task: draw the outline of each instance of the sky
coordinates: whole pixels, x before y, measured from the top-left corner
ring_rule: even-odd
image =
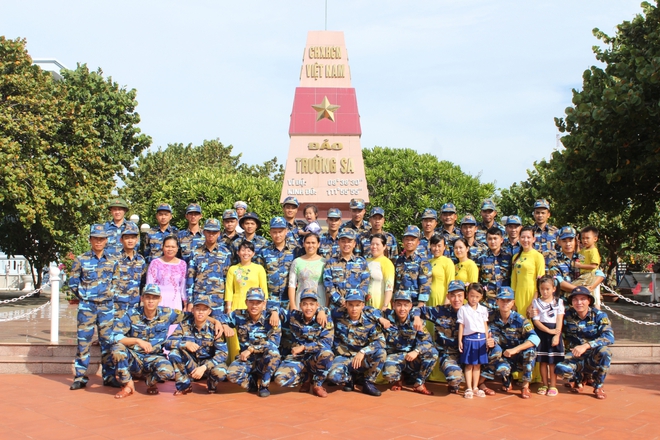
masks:
[[[571,103],[572,89],[581,87],[582,72],[597,63],[591,47],[600,43],[591,32],[596,27],[611,35],[615,33],[616,25],[641,13],[640,0],[467,1],[327,0],[327,30],[344,31],[353,86],[356,90],[362,129],[361,148],[377,146],[414,149],[456,163],[465,172],[504,188],[527,177],[526,170],[558,147],[554,117],[560,117]],[[284,165],[289,147],[288,126],[308,31],[325,29],[325,1],[226,1],[214,0],[168,1],[46,1],[4,2],[0,10],[0,33],[9,38],[26,38],[28,51],[33,58],[55,58],[70,69],[83,62],[93,70],[99,67],[121,85],[136,89],[142,131],[153,138],[152,150],[170,143],[199,144],[206,139],[219,139],[224,145],[232,145],[245,163],[261,163],[275,156]]]

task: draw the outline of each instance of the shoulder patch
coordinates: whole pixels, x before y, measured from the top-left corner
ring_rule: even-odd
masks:
[[[527,320],[526,319],[523,325],[523,329],[528,332],[533,330],[533,325]]]
[[[611,323],[608,317],[603,317],[600,321],[601,324],[606,325],[610,325]]]

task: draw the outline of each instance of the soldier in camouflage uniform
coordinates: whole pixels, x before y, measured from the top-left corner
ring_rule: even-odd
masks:
[[[365,211],[366,205],[364,200],[360,198],[355,198],[350,200],[351,220],[345,222],[341,225],[340,230],[346,229],[347,228],[356,231],[356,235],[358,236],[368,231],[371,227],[368,221],[364,220]]]
[[[349,289],[346,294],[344,307],[338,308],[331,311],[332,318],[335,324],[335,335],[333,349],[335,358],[328,374],[328,380],[343,387],[343,391],[353,391],[355,382],[363,384],[362,393],[374,396],[380,396],[381,392],[375,387],[375,382],[386,360],[385,340],[371,308],[370,318],[363,312],[365,305],[365,296],[361,290]]]
[[[495,297],[501,286],[510,286],[510,276],[512,256],[502,249],[503,237],[502,231],[497,227],[492,227],[486,233],[486,241],[489,248],[477,258],[476,263],[479,268],[479,282],[483,285],[485,292],[483,301],[490,312],[497,309]]]
[[[568,299],[572,307],[566,311],[563,324],[563,333],[568,351],[564,361],[559,363],[555,368],[556,374],[571,382],[573,391],[578,392],[582,389],[585,373],[590,373],[593,380],[594,394],[597,399],[605,399],[606,395],[603,389],[603,385],[611,362],[612,354],[608,346],[615,342],[614,336],[610,321],[606,313],[592,307],[594,300],[592,293],[585,286],[578,286],[571,293]]]
[[[522,227],[522,223],[519,216],[515,215],[511,215],[507,217],[505,224],[506,235],[503,246],[504,251],[508,253],[513,256],[521,251],[521,245],[519,241],[520,234]]]
[[[194,250],[201,246],[204,242],[204,237],[200,229],[199,224],[202,214],[201,205],[192,203],[187,206],[185,216],[188,222],[188,228],[178,232],[180,258],[188,264],[192,257]]]
[[[217,318],[223,314],[226,276],[231,264],[231,252],[218,239],[220,232],[220,222],[215,219],[209,219],[205,222],[204,229],[205,243],[195,250],[189,263],[186,282],[187,296],[193,303],[198,296],[207,296],[213,310],[212,315]]]
[[[446,241],[446,245],[445,256],[452,258],[454,257],[453,248],[453,242],[462,236],[460,229],[461,228],[456,226],[457,218],[457,211],[455,205],[452,203],[445,203],[441,209],[440,218],[442,223],[441,227],[437,229],[437,232],[444,236]]]
[[[246,297],[247,310],[234,310],[227,315],[227,319],[230,326],[236,329],[240,347],[240,353],[228,368],[227,376],[228,380],[243,387],[252,392],[257,391],[260,398],[270,396],[269,386],[272,377],[276,371],[281,359],[279,349],[281,334],[281,326],[274,326],[270,323],[269,316],[270,312],[265,310],[266,302],[265,295],[261,288],[254,287],[248,290]]]
[[[487,246],[487,232],[489,228],[495,227],[502,231],[502,236],[506,235],[505,227],[501,225],[495,220],[497,215],[497,209],[495,203],[490,199],[486,199],[482,202],[480,214],[481,212],[482,222],[478,224],[475,238],[479,242]]]
[[[233,243],[233,250],[232,250],[234,257],[233,264],[237,264],[241,261],[238,257],[238,251],[240,246],[243,241],[251,242],[254,245],[255,255],[252,262],[256,262],[256,257],[259,253],[261,249],[269,245],[270,243],[267,239],[262,236],[256,234],[257,230],[261,228],[261,221],[256,213],[250,212],[244,215],[239,221],[240,225],[244,230],[244,236],[242,240],[235,240]]]
[[[307,393],[311,389],[314,395],[323,398],[327,397],[327,391],[322,387],[334,359],[332,348],[334,337],[334,325],[328,309],[319,307],[318,297],[314,289],[308,288],[301,292],[300,301],[300,310],[280,309],[281,318],[282,322],[287,322],[293,338],[293,347],[290,354],[283,360],[275,374],[275,382],[282,387],[294,387],[301,384],[300,392]],[[324,314],[328,322],[324,326],[318,322],[319,308]]]
[[[423,211],[421,218],[421,224],[422,224],[420,240],[417,251],[423,258],[431,259],[432,257],[430,250],[430,240],[436,232],[438,222],[437,219],[437,211],[430,208],[428,208]],[[445,245],[447,243],[445,239]]]
[[[285,198],[282,204],[283,216],[285,220],[287,229],[286,240],[288,246],[292,248],[300,246],[301,242],[299,232],[304,230],[307,224],[302,220],[296,220],[296,216],[299,208],[299,203],[296,197],[290,196]]]
[[[93,224],[90,230],[90,236],[91,250],[79,256],[74,260],[69,278],[69,287],[71,291],[79,300],[77,319],[77,335],[78,343],[74,366],[75,372],[75,377],[70,389],[77,390],[85,387],[88,381],[87,372],[89,362],[90,348],[95,329],[97,329],[99,341],[101,348],[103,384],[118,387],[119,385],[114,377],[114,367],[110,356],[112,327],[114,320],[114,311],[113,296],[118,272],[116,259],[108,256],[104,249],[107,242],[107,234],[103,224]]]
[[[550,265],[550,261],[555,258],[557,247],[557,237],[558,229],[554,226],[549,225],[547,222],[551,215],[549,202],[545,199],[539,199],[535,201],[533,208],[533,215],[535,223],[532,227],[535,237],[534,248],[543,254],[545,260],[546,268]]]
[[[207,377],[207,393],[215,393],[217,384],[225,379],[227,372],[226,360],[228,355],[227,344],[224,337],[216,337],[215,325],[208,318],[212,311],[210,298],[198,295],[193,304],[192,316],[182,321],[172,335],[165,341],[165,348],[171,351],[168,356],[174,368],[176,385],[175,396],[189,394],[192,390],[191,378],[196,381]]]
[[[369,223],[371,227],[369,231],[364,231],[359,237],[359,245],[360,255],[367,259],[372,258],[371,249],[371,237],[378,233],[383,234],[386,238],[386,256],[394,262],[398,255],[397,241],[393,234],[384,231],[383,228],[385,220],[383,207],[373,207],[370,211]]]
[[[145,241],[144,253],[143,254],[147,264],[163,255],[162,249],[163,245],[163,241],[165,237],[172,235],[176,236],[179,230],[174,226],[170,224],[172,217],[172,207],[168,204],[162,204],[158,206],[156,213],[157,227],[152,227],[147,234]]]
[[[338,258],[340,255],[338,236],[341,223],[341,217],[342,215],[340,210],[336,208],[330,208],[328,211],[327,218],[328,230],[320,235],[320,243],[318,251],[318,254],[327,260],[331,258]]]
[[[108,221],[104,224],[104,228],[107,235],[108,239],[105,249],[106,254],[110,257],[116,257],[122,252],[121,235],[122,233],[128,225],[137,228],[137,224],[125,219],[125,216],[129,209],[127,202],[123,198],[115,197],[109,201],[108,208],[113,220]],[[139,249],[140,242],[138,237],[138,241],[135,249]]]
[[[412,296],[413,292],[400,290],[394,293],[393,300],[393,309],[388,309],[383,312],[384,318],[389,322],[384,331],[387,355],[382,372],[384,378],[393,384],[390,389],[397,391],[402,389],[402,374],[409,374],[414,381],[413,391],[425,395],[434,395],[426,388],[425,383],[431,373],[438,358],[438,352],[434,347],[431,337],[425,327],[420,331],[415,330],[410,315],[412,308]]]
[[[323,281],[326,293],[329,296],[331,309],[338,308],[344,305],[344,298],[348,289],[359,289],[364,294],[367,292],[370,276],[367,262],[364,258],[353,254],[356,243],[356,232],[352,229],[348,228],[343,230],[339,233],[340,257],[329,259],[326,263],[323,272]]]
[[[514,291],[509,287],[501,287],[496,297],[499,311],[491,314],[489,318],[489,329],[495,342],[502,351],[502,355],[497,359],[490,359],[489,365],[484,370],[488,378],[498,374],[503,380],[503,391],[508,392],[511,388],[511,376],[514,371],[521,371],[523,385],[521,397],[528,400],[531,396],[529,389],[536,357],[536,348],[540,342],[531,322],[512,309],[514,305]]]
[[[244,237],[242,233],[237,231],[239,218],[237,212],[233,209],[228,209],[223,212],[222,222],[223,229],[220,239],[229,251],[233,252],[235,242],[240,242]],[[232,263],[238,257],[232,254]]]
[[[395,278],[394,291],[402,290],[413,291],[413,304],[423,306],[429,300],[431,284],[431,266],[428,260],[422,256],[417,252],[421,232],[417,226],[408,226],[405,231],[403,237],[403,252],[397,259],[395,265]]]
[[[135,225],[127,225],[122,233],[121,240],[123,248],[117,259],[118,264],[117,267],[118,273],[115,275],[116,281],[114,293],[114,320],[120,320],[128,309],[139,306],[141,285],[147,269],[145,260],[141,255],[136,252],[139,231]]]
[[[264,267],[267,277],[269,300],[276,300],[280,302],[282,308],[288,308],[288,275],[290,266],[300,249],[297,245],[291,247],[291,243],[286,239],[287,235],[287,226],[284,217],[273,217],[270,222],[270,234],[273,242],[261,249],[257,257],[257,263]]]

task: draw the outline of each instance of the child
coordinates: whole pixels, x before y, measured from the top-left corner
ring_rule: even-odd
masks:
[[[318,210],[317,206],[313,204],[308,204],[304,209],[304,216],[307,224],[303,231],[299,231],[299,234],[302,238],[311,233],[320,234],[321,228],[317,220],[318,214]]]
[[[575,268],[580,270],[580,276],[572,282],[574,286],[585,286],[592,291],[596,299],[595,304],[596,308],[600,309],[600,294],[597,288],[602,281],[601,272],[599,269],[601,258],[598,250],[595,244],[597,242],[599,232],[597,228],[592,226],[587,226],[580,231],[580,240],[579,261],[574,262]]]
[[[465,372],[466,390],[463,397],[471,399],[475,395],[479,397],[485,397],[485,392],[478,387],[480,375],[480,365],[488,363],[486,340],[488,329],[488,311],[486,307],[480,304],[484,291],[482,286],[476,282],[469,285],[467,296],[468,304],[464,305],[458,310],[457,319],[459,326],[459,333],[458,337],[459,349],[461,353],[460,362],[465,365]]]
[[[540,366],[540,371],[543,384],[538,390],[538,394],[554,397],[558,394],[556,383],[555,365],[564,360],[564,351],[563,342],[561,337],[563,318],[565,312],[563,302],[554,297],[555,286],[554,279],[547,275],[540,278],[537,283],[540,298],[533,299],[534,316],[533,321],[540,339],[536,359]]]

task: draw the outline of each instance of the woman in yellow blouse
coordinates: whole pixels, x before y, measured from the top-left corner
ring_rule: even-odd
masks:
[[[239,245],[238,254],[240,259],[240,263],[229,268],[227,275],[225,286],[225,312],[228,313],[234,310],[246,309],[246,295],[248,290],[253,287],[260,287],[263,291],[266,298],[268,298],[267,277],[264,268],[260,265],[252,262],[255,252],[255,248],[253,243],[248,241],[244,241]],[[236,334],[228,339],[228,362],[232,362],[240,352],[237,335]]]
[[[516,308],[519,313],[524,316],[528,316],[528,312],[533,300],[538,296],[537,287],[537,280],[545,274],[545,261],[543,255],[534,248],[535,236],[532,226],[526,226],[521,230],[519,239],[521,246],[520,252],[515,255],[512,260],[512,266],[511,286],[514,291]]]
[[[476,263],[468,258],[468,252],[469,246],[466,239],[461,237],[454,242],[454,254],[459,261],[455,265],[455,280],[463,281],[466,286],[469,284],[478,282],[479,272]]]
[[[390,307],[393,290],[395,274],[394,266],[388,257],[384,255],[387,243],[387,238],[382,234],[378,233],[371,236],[371,250],[372,258],[368,259],[368,265],[371,276],[368,291],[368,299],[366,304],[380,310],[385,310]]]
[[[431,294],[427,306],[432,307],[445,304],[448,284],[455,279],[455,270],[454,265],[450,258],[444,256],[446,245],[446,241],[445,237],[439,234],[434,234],[429,241],[429,247],[432,257],[429,261],[432,268],[432,275]]]

